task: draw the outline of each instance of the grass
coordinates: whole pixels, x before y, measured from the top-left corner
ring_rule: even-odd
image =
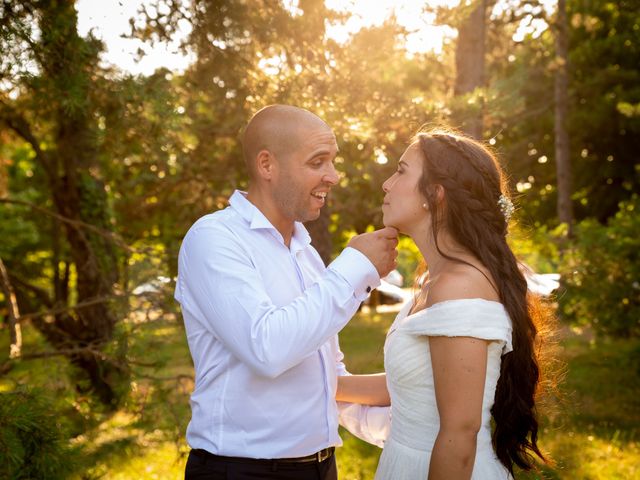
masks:
[[[173,317],[167,316],[134,326],[139,329],[129,347],[129,357],[136,360],[126,402],[120,410],[110,413],[101,411],[91,399],[76,394],[68,377],[68,367],[62,359],[44,359],[21,362],[8,374],[0,377],[0,392],[12,390],[18,385],[38,385],[47,391],[53,409],[58,411],[65,427],[72,435],[71,445],[76,453],[75,479],[182,479],[188,448],[183,437],[189,417],[188,395],[192,387],[192,366],[182,327]],[[534,473],[516,475],[518,479],[566,479],[603,480],[640,478],[640,342],[636,340],[594,341],[587,336],[572,332],[561,343],[561,352],[568,371],[562,387],[562,401],[545,414],[539,444],[557,462]],[[359,313],[339,336],[347,367],[352,373],[371,373],[383,370],[383,344],[385,335],[395,313],[373,314]],[[344,446],[336,453],[341,480],[372,479],[381,449],[364,443],[341,430]],[[42,341],[28,325],[24,330],[25,351],[43,349]],[[8,334],[4,331],[0,339],[0,349],[7,352]],[[145,363],[156,363],[154,368],[144,367]]]
[[[522,476],[522,478],[558,478],[610,480],[640,478],[640,366],[638,360],[639,341],[613,340],[596,342],[574,335],[563,341],[565,362],[569,365],[563,387],[564,396],[562,405],[552,418],[547,418],[540,442],[557,464],[554,468],[544,468],[545,476]]]
[[[359,313],[340,334],[340,344],[345,356],[344,362],[351,373],[376,373],[384,370],[383,346],[387,330],[392,322],[395,315],[390,313],[380,314]],[[349,480],[372,479],[382,450],[377,447],[366,443],[358,439],[341,427],[340,434],[344,443],[343,447],[337,450],[337,460],[340,480]]]

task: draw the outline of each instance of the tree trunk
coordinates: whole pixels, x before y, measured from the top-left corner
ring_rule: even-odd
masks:
[[[96,61],[94,47],[77,35],[77,15],[73,2],[60,1],[42,3],[39,19],[41,35],[39,46],[42,50],[39,57],[42,80],[39,94],[50,98],[49,121],[54,125],[52,138],[53,148],[36,156],[46,173],[55,209],[62,216],[110,231],[107,210],[107,197],[103,186],[93,173],[98,167],[97,136],[94,131],[95,117],[91,103],[92,69]],[[81,348],[83,352],[69,355],[70,361],[84,373],[97,397],[104,403],[112,407],[116,405],[115,379],[125,371],[112,361],[107,361],[101,351],[113,335],[116,319],[109,303],[105,301],[55,315],[49,322],[37,321],[32,322],[56,349]],[[117,261],[113,245],[104,238],[76,225],[66,222],[60,231],[69,246],[70,261],[75,265],[77,302],[80,303],[113,295],[113,286],[117,279]],[[61,303],[64,295],[64,284],[56,287],[56,300]],[[60,282],[59,276],[53,283]]]
[[[10,333],[10,343],[9,358],[19,358],[21,354],[22,342],[21,326],[19,322],[19,311],[16,297],[3,261],[0,257],[0,281],[3,293],[5,297],[8,308],[9,325]]]
[[[459,128],[465,133],[477,139],[482,139],[483,123],[483,99],[481,95],[473,96],[475,90],[484,87],[485,43],[487,0],[480,0],[468,7],[469,12],[461,22],[459,27],[455,54],[456,74],[454,93],[455,97],[463,97],[454,112],[454,120]],[[473,103],[468,101],[473,99]]]
[[[556,39],[555,106],[555,146],[557,189],[557,211],[559,222],[567,224],[569,238],[573,233],[573,208],[571,198],[571,166],[569,136],[567,127],[568,111],[568,29],[565,0],[558,0],[558,6],[555,31]]]

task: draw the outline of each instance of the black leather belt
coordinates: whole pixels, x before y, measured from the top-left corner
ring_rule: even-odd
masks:
[[[307,456],[302,457],[288,458],[262,459],[258,459],[242,457],[233,457],[217,455],[202,449],[193,449],[192,452],[196,455],[203,458],[214,459],[236,463],[248,463],[270,465],[274,463],[320,463],[330,458],[334,453],[335,449],[334,447],[330,447]]]
[[[319,451],[314,454],[307,456],[303,457],[289,458],[276,459],[277,462],[282,463],[301,463],[316,462],[320,463],[326,460],[331,457],[334,453],[335,447],[330,447]]]

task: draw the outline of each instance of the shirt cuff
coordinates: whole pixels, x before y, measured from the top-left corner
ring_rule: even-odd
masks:
[[[370,406],[341,402],[337,402],[339,415],[339,423],[351,433],[362,440],[382,448],[390,433],[391,423],[391,406],[384,407]]]
[[[328,267],[339,275],[353,288],[355,298],[360,301],[365,300],[372,290],[380,285],[380,277],[375,267],[367,257],[355,248],[347,247],[343,251]]]

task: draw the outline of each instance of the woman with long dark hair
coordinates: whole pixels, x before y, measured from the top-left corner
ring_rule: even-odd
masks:
[[[480,142],[443,129],[418,134],[400,159],[397,171],[384,183],[383,221],[386,226],[394,227],[414,240],[428,267],[427,275],[414,299],[402,309],[389,331],[385,345],[385,376],[353,376],[339,378],[337,400],[383,405],[391,401],[392,412],[391,433],[385,444],[376,475],[376,480],[429,479],[512,479],[514,466],[530,470],[535,456],[545,460],[537,444],[536,394],[540,379],[536,329],[544,310],[536,308],[537,301],[527,289],[527,283],[520,266],[505,239],[513,206],[508,196],[503,173],[494,155]]]

